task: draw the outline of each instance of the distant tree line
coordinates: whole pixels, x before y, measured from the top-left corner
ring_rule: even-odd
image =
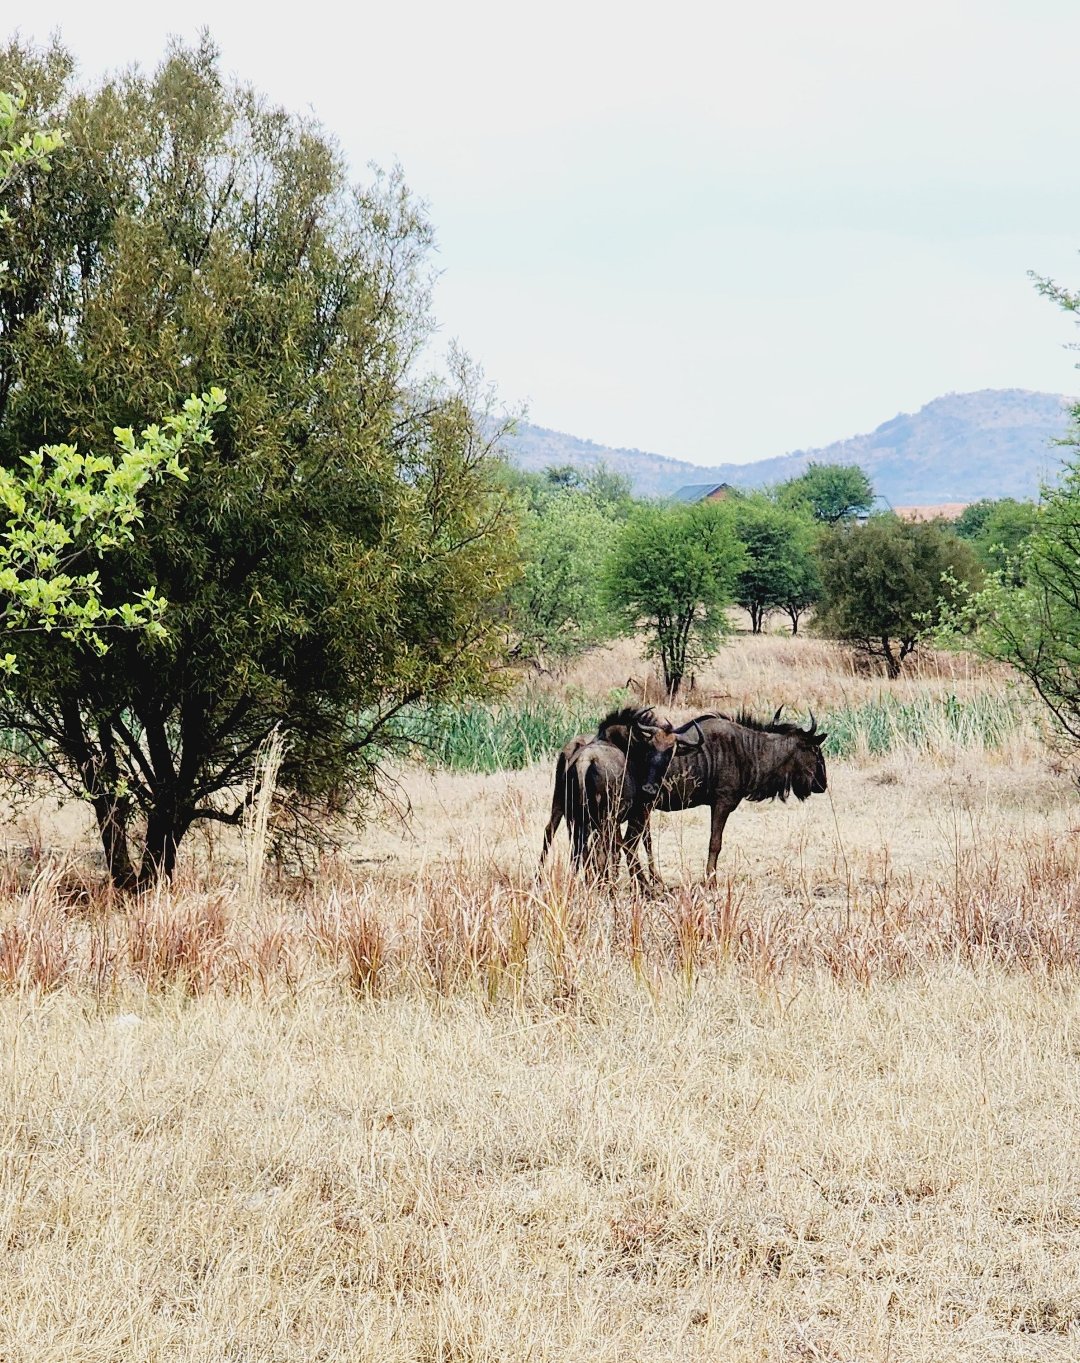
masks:
[[[642,634],[672,696],[730,631],[729,608],[742,607],[755,634],[776,614],[786,615],[793,635],[812,611],[815,631],[845,641],[896,678],[922,638],[938,629],[963,592],[978,588],[989,573],[1016,577],[1021,549],[1035,521],[1035,507],[1007,499],[970,506],[958,522],[904,520],[888,510],[875,512],[875,493],[866,472],[855,466],[811,464],[805,473],[762,493],[733,492],[723,501],[692,504],[634,500],[628,483],[601,466],[587,474],[565,466],[539,474],[507,473],[519,504],[524,569],[508,601],[508,625],[512,655],[543,667],[558,666],[618,634]]]

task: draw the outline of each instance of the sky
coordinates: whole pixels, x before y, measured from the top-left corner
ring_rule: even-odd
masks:
[[[20,13],[19,35],[41,41],[58,32],[89,81],[133,62],[152,69],[171,34],[190,42],[206,26],[221,49],[223,68],[290,108],[318,118],[340,143],[357,179],[398,162],[437,229],[439,346],[455,340],[482,365],[504,403],[537,423],[613,446],[632,446],[703,464],[752,461],[858,434],[945,393],[997,386],[1080,393],[1074,322],[1034,290],[1028,270],[1080,289],[1080,123],[1074,110],[1080,7],[1074,0],[912,0],[888,7],[857,0],[767,0],[751,5],[552,0],[532,7],[488,0],[401,0],[395,5],[235,3],[58,0]]]

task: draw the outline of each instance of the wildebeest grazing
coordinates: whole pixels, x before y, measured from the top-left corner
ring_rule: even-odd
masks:
[[[626,837],[627,847],[635,847],[652,808],[668,813],[705,805],[711,806],[711,827],[706,876],[714,874],[727,818],[743,800],[759,802],[792,794],[800,801],[827,790],[827,775],[822,746],[828,734],[818,732],[811,712],[809,729],[780,721],[780,709],[769,723],[761,722],[744,712],[734,720],[715,714],[704,714],[675,732],[682,735],[694,724],[704,739],[696,750],[673,759],[659,795],[649,809],[637,812],[628,825]],[[650,849],[650,871],[656,876]]]
[[[618,850],[622,843],[619,826],[625,821],[628,827],[643,828],[650,807],[660,792],[668,767],[676,754],[693,752],[702,742],[700,732],[694,739],[674,731],[669,721],[643,720],[638,712],[621,712],[616,718],[628,727],[629,737],[625,748],[598,737],[573,751],[565,766],[565,813],[570,827],[573,865],[577,871],[587,866],[604,876],[617,866]],[[636,880],[643,879],[640,864],[628,847],[628,863]]]

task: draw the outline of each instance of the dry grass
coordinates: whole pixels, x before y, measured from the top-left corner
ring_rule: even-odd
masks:
[[[918,696],[953,694],[963,697],[1008,684],[1008,674],[967,654],[920,649],[906,661],[903,677],[893,683],[846,647],[831,641],[802,635],[792,638],[787,632],[756,635],[737,633],[725,644],[710,665],[694,674],[694,685],[683,698],[684,707],[771,710],[782,703],[803,711],[809,706],[819,712],[886,696],[908,701]],[[661,704],[664,690],[652,666],[643,660],[638,645],[624,640],[588,655],[562,677],[546,683],[555,689],[603,695],[633,679],[633,691]]]
[[[819,979],[797,990],[762,989],[729,972],[717,972],[690,997],[673,986],[649,994],[627,976],[603,971],[581,984],[574,1009],[558,1012],[401,996],[378,1004],[314,989],[270,1003],[212,995],[193,1004],[174,992],[101,1005],[71,994],[0,1002],[6,1045],[0,1067],[5,1122],[0,1350],[20,1360],[509,1360],[1009,1360],[1073,1358],[1080,1326],[1080,1178],[1067,1134],[1075,1121],[1078,1012],[1075,991],[1015,973],[950,965],[866,992]]]
[[[176,885],[132,903],[115,900],[88,861],[54,852],[72,833],[45,813],[13,833],[0,869],[0,1359],[41,1361],[361,1359],[437,1363],[525,1360],[891,1360],[1061,1360],[1080,1352],[1080,1178],[1073,1150],[1080,1103],[1080,860],[1073,784],[1032,729],[1000,751],[907,752],[830,764],[830,795],[801,805],[744,807],[731,820],[717,885],[701,887],[707,823],[700,813],[656,819],[657,846],[669,890],[648,900],[590,895],[566,881],[564,838],[549,879],[531,878],[552,779],[545,769],[483,777],[404,773],[414,821],[377,826],[309,885],[256,881],[250,841],[189,862]],[[833,704],[840,689],[883,684],[848,675],[820,642],[742,639],[723,664],[733,701]],[[939,658],[911,692],[999,686],[998,678]],[[616,651],[594,664],[593,686],[628,661]]]

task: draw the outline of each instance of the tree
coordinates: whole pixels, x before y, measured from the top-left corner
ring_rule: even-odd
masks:
[[[220,383],[230,395],[210,442],[191,448],[186,475],[148,486],[130,539],[100,560],[101,597],[106,606],[129,600],[145,585],[170,601],[166,642],[120,634],[105,656],[56,632],[29,636],[24,664],[2,701],[0,723],[25,734],[47,770],[94,807],[110,871],[121,885],[172,872],[182,837],[199,821],[240,822],[266,737],[280,726],[289,740],[279,779],[299,828],[311,829],[372,791],[402,707],[421,698],[461,696],[487,686],[500,649],[498,604],[515,573],[514,516],[491,450],[498,433],[477,417],[480,389],[464,362],[443,382],[417,374],[416,359],[429,334],[430,228],[396,173],[352,189],[335,147],[322,132],[222,78],[213,46],[205,38],[193,51],[174,46],[152,77],[130,72],[86,94],[71,90],[71,60],[57,45],[44,54],[13,44],[0,54],[0,87],[22,83],[35,115],[65,133],[49,176],[32,187],[16,182],[18,232],[0,227],[0,257],[11,264],[0,293],[0,465],[8,468],[56,432],[80,448],[103,449],[113,429],[142,429],[181,395]],[[144,825],[141,859],[133,856],[132,834]]]
[[[1080,464],[1074,461],[1066,470],[1058,488],[1046,494],[1043,504],[1036,509],[1035,525],[1017,552],[1015,573],[1000,571],[990,576],[981,590],[961,593],[946,624],[980,653],[1007,663],[1027,679],[1050,712],[1062,733],[1075,745],[1080,745]],[[1074,410],[1074,421],[1080,418],[1079,408]]]
[[[729,628],[725,612],[733,597],[735,584],[745,556],[737,538],[730,509],[726,504],[663,505],[640,504],[626,521],[605,570],[605,594],[625,633],[647,632],[647,653],[660,661],[669,698],[675,698],[689,669],[710,657]]]
[[[785,609],[792,621],[793,633],[797,632],[798,618],[817,595],[817,571],[813,556],[813,526],[805,517],[782,507],[764,497],[744,497],[733,501],[736,532],[745,550],[745,564],[738,576],[734,601],[749,613],[753,633],[760,633],[765,618],[773,609]]]
[[[853,465],[825,464],[811,462],[804,473],[780,485],[776,490],[776,498],[780,505],[793,509],[805,509],[816,521],[831,525],[871,512],[875,496],[871,480],[860,467]]]
[[[107,606],[101,598],[99,574],[92,565],[101,554],[132,538],[132,528],[142,515],[139,497],[147,484],[164,476],[185,477],[178,460],[186,444],[207,442],[211,417],[224,406],[224,394],[216,389],[200,398],[192,396],[181,411],[146,429],[138,444],[131,429],[113,431],[119,457],[83,454],[70,444],[47,444],[20,459],[17,468],[0,467],[0,516],[6,516],[0,535],[0,624],[10,633],[61,630],[65,638],[85,642],[102,654],[107,650],[107,632],[118,629],[141,629],[160,639],[165,637],[161,619],[166,602],[151,589],[143,589],[135,599]],[[19,226],[5,199],[17,180],[50,170],[52,156],[64,146],[60,132],[39,128],[26,118],[26,93],[0,91],[0,229]],[[17,655],[11,651],[0,657],[0,672],[12,675],[18,670]],[[9,285],[7,260],[0,261],[0,291]]]
[[[1042,504],[1031,509],[1031,527],[1005,566],[992,573],[982,590],[962,595],[948,623],[981,653],[1007,663],[1029,681],[1069,743],[1080,747],[1080,461],[1074,453],[1056,489],[1045,492]],[[1080,314],[1080,294],[1032,273],[1038,291],[1069,313]],[[1080,449],[1080,402],[1071,406],[1071,427],[1059,444]],[[992,532],[989,523],[993,503],[976,524],[976,533],[984,542]]]
[[[822,588],[817,555],[817,536],[805,542],[792,564],[792,569],[780,607],[788,616],[791,622],[793,636],[798,634],[799,622],[806,610],[816,606],[820,600]]]
[[[1015,576],[1017,570],[1019,550],[1036,525],[1037,511],[1035,503],[1018,501],[1012,498],[1004,498],[995,500],[987,499],[973,503],[964,509],[954,526],[956,535],[970,543],[984,569],[992,573],[1003,572]]]
[[[906,522],[892,514],[875,515],[861,525],[836,526],[821,539],[819,555],[823,595],[817,619],[818,631],[849,642],[866,655],[882,658],[889,678],[899,677],[905,659],[940,618],[942,603],[953,600],[960,584],[977,584],[982,575],[972,549],[939,522]]]
[[[600,586],[604,563],[617,535],[617,521],[588,491],[563,491],[544,497],[537,508],[524,509],[520,539],[524,565],[522,575],[509,594],[514,654],[531,659],[541,666],[548,660],[564,662],[612,636],[611,619]]]

